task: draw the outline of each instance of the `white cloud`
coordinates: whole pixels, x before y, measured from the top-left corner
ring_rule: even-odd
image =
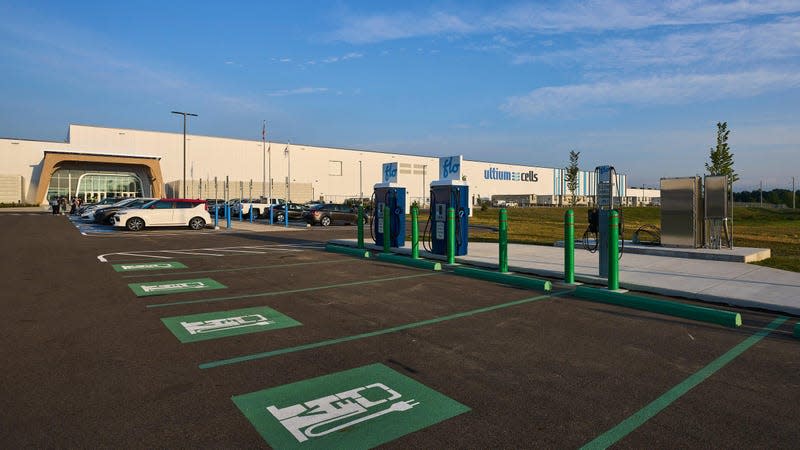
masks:
[[[520,116],[533,116],[570,111],[586,106],[591,107],[606,107],[618,105],[670,105],[701,101],[710,101],[726,98],[748,98],[767,92],[796,88],[800,85],[800,73],[795,71],[783,72],[759,70],[749,72],[720,74],[659,76],[621,81],[603,81],[590,84],[545,87],[536,89],[528,94],[509,98],[500,108],[507,113]]]
[[[795,0],[715,2],[688,1],[676,2],[665,2],[610,0],[597,0],[588,2],[568,1],[554,5],[547,2],[517,5],[485,11],[460,9],[456,12],[438,11],[429,11],[413,14],[407,13],[360,15],[351,15],[344,17],[341,26],[331,34],[334,39],[355,43],[369,43],[423,36],[446,34],[484,34],[505,31],[518,31],[551,34],[581,31],[637,30],[665,26],[728,23],[766,15],[785,14],[800,12],[800,4]]]
[[[268,96],[275,97],[295,95],[315,94],[320,93],[326,93],[329,89],[325,87],[302,87],[300,88],[274,91],[267,94]]]
[[[662,65],[675,65],[684,66],[701,63],[727,63],[740,64],[755,61],[778,60],[800,56],[800,17],[779,18],[773,22],[752,25],[728,24],[691,32],[683,31],[672,33],[657,39],[650,40],[640,39],[609,39],[596,44],[591,43],[573,50],[565,50],[517,55],[512,62],[519,64],[533,62],[557,63],[562,61],[577,62],[589,67],[598,68],[625,68]]]

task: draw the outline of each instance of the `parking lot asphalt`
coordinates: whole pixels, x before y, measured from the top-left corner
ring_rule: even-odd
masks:
[[[799,440],[800,342],[790,336],[795,320],[767,313],[729,308],[742,313],[746,326],[735,329],[579,300],[560,287],[546,293],[326,252],[321,247],[328,239],[355,237],[355,227],[304,230],[292,233],[190,231],[177,229],[82,234],[65,217],[43,214],[0,216],[2,248],[1,357],[5,362],[0,384],[0,444],[3,448],[78,447],[353,447],[381,445],[387,448],[573,448],[577,447],[794,448]],[[289,434],[291,419],[281,422],[267,407],[286,408],[339,393],[337,406],[354,408],[359,394],[341,395],[355,388],[380,385],[409,403],[358,419],[352,426],[324,431],[321,437],[295,423],[298,435]],[[290,319],[262,331],[182,343],[167,322],[212,326],[227,325],[231,334],[245,329],[261,307],[270,308],[264,315]],[[215,283],[212,290],[168,291],[169,286],[193,289],[209,278]],[[324,429],[326,423],[312,417],[325,409],[309,411],[304,420]],[[331,387],[338,379],[351,380],[343,389]],[[238,316],[240,322],[210,318]],[[253,423],[248,418],[260,415],[265,421]],[[163,268],[170,261],[186,267]],[[139,264],[151,270],[126,270]]]

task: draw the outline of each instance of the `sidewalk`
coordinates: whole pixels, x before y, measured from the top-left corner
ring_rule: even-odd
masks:
[[[744,263],[702,260],[639,254],[624,254],[620,261],[620,287],[624,289],[751,308],[758,308],[800,316],[800,273],[786,271]],[[509,271],[536,275],[563,280],[563,248],[516,244],[508,244]],[[498,270],[498,245],[494,243],[469,242],[469,255],[456,257],[456,263],[483,267]],[[584,283],[606,286],[606,280],[598,276],[598,254],[576,249],[575,254],[576,281]],[[331,240],[330,243],[355,247],[357,243],[355,239]],[[442,260],[447,259],[440,255],[434,255],[421,250],[420,257]],[[405,247],[391,249],[395,253],[410,254],[410,242]],[[368,248],[382,250],[380,246],[367,244]]]

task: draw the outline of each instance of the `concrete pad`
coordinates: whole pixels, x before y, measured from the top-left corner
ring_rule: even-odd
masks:
[[[700,259],[690,256],[682,257],[624,253],[620,261],[620,287],[624,289],[703,301],[800,315],[800,273],[735,262]],[[558,279],[563,278],[563,248],[544,246],[508,244],[509,270],[518,273],[526,273]],[[458,263],[496,270],[499,266],[497,243],[469,242],[469,255],[455,257]],[[582,250],[575,250],[575,281],[605,286],[608,280],[598,276],[598,254]],[[420,257],[445,260],[444,256],[420,250]],[[356,239],[337,239],[329,242],[345,245],[356,246]],[[410,244],[402,248],[392,248],[393,253],[410,254]],[[383,248],[369,244],[369,248]]]
[[[771,250],[767,248],[734,247],[733,249],[724,248],[720,249],[696,248],[685,248],[669,247],[635,244],[631,241],[625,241],[624,246],[624,252],[628,254],[639,254],[680,258],[721,261],[738,262],[757,262],[771,257]],[[576,250],[585,248],[582,240],[575,240],[575,247]],[[562,240],[554,243],[555,247],[563,248],[564,244]],[[594,246],[594,239],[590,239],[589,245]]]

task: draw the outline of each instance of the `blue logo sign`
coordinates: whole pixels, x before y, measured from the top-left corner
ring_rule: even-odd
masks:
[[[398,167],[396,162],[392,163],[383,163],[383,182],[397,182],[397,167]]]
[[[497,180],[520,181],[533,182],[538,182],[538,174],[532,171],[522,172],[502,171],[496,168],[492,167],[484,171],[484,179]]]
[[[439,158],[440,164],[440,179],[444,179],[461,180],[460,170],[462,157],[460,156],[454,156],[450,157],[443,157]]]

